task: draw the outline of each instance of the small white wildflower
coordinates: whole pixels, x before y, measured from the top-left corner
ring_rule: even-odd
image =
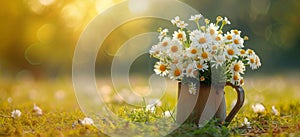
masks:
[[[242,125],[248,128],[251,128],[250,124],[251,124],[246,117],[245,119],[244,117],[244,123],[243,121]]]
[[[260,114],[260,113],[264,113],[265,111],[265,107],[261,104],[254,104],[256,105],[252,105],[252,108],[254,112]]]
[[[21,111],[17,109],[13,111],[12,110],[12,114],[11,117],[15,119],[20,117],[21,115]]]
[[[200,14],[197,15],[193,16],[190,16],[192,17],[188,20],[198,22],[200,18],[204,17]]]
[[[7,100],[8,103],[12,103],[13,100],[10,96]]]
[[[147,105],[146,107],[146,111],[149,111],[153,113],[157,110],[156,109],[155,105]]]
[[[169,111],[165,111],[164,113],[163,111],[163,116],[166,117],[171,117],[172,115],[173,114]]]
[[[272,106],[272,111],[274,115],[278,116],[279,115],[279,111],[274,107],[276,106]]]
[[[36,115],[41,116],[43,114],[42,109],[35,104],[34,103],[33,111]]]
[[[94,121],[90,118],[86,118],[88,117],[84,118],[83,120],[81,120],[79,118],[78,123],[84,126],[89,126],[94,125]]]
[[[174,25],[176,25],[182,21],[180,20],[179,16],[176,16],[175,18],[171,20],[171,23]]]

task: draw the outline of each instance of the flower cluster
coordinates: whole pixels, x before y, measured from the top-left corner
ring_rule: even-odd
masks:
[[[157,45],[152,46],[151,50],[149,51],[151,56],[160,60],[154,65],[154,70],[157,75],[164,76],[168,76],[170,79],[182,81],[183,78],[194,78],[202,82],[209,81],[211,80],[211,73],[212,68],[218,69],[219,68],[224,68],[224,76],[226,76],[226,82],[230,82],[235,85],[243,85],[244,81],[242,75],[246,71],[246,66],[250,66],[250,68],[255,69],[259,68],[261,64],[260,60],[253,50],[249,49],[244,49],[244,41],[249,39],[246,35],[243,39],[241,36],[241,31],[234,29],[224,34],[222,30],[224,26],[232,23],[225,17],[218,16],[215,23],[210,23],[210,19],[205,19],[201,14],[199,15],[191,16],[190,21],[196,23],[197,27],[195,30],[189,30],[185,28],[189,25],[181,20],[178,16],[171,20],[172,24],[179,28],[170,35],[169,30],[160,28],[159,42]],[[204,20],[203,26],[199,24]]]

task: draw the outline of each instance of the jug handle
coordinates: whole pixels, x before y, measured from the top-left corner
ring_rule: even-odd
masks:
[[[229,81],[228,83],[227,81],[226,86],[230,86],[235,89],[235,90],[237,93],[237,101],[234,107],[228,115],[225,120],[225,126],[228,126],[233,119],[234,117],[243,105],[244,103],[245,94],[244,93],[244,89],[240,86],[236,86],[232,84]]]

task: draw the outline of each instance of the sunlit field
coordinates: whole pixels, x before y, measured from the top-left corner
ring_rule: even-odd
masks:
[[[20,79],[16,82],[1,80],[0,115],[0,135],[14,135],[37,136],[105,136],[99,131],[116,130],[119,128],[136,128],[141,133],[144,128],[136,127],[132,127],[126,123],[121,123],[110,121],[103,122],[103,119],[94,119],[94,121],[99,120],[101,124],[98,131],[97,126],[86,124],[81,124],[80,121],[87,117],[80,109],[77,102],[71,79],[58,80],[52,81],[35,81],[31,79]],[[221,124],[213,121],[200,129],[196,128],[195,125],[184,125],[178,129],[172,132],[170,136],[195,136],[199,135],[216,136],[256,136],[260,135],[265,136],[270,136],[285,135],[296,136],[300,135],[300,108],[299,77],[277,75],[270,77],[256,77],[248,78],[245,86],[246,98],[245,104],[228,128]],[[156,106],[156,112],[142,107],[129,107],[115,92],[108,79],[98,79],[98,90],[102,96],[115,114],[122,118],[132,122],[139,122],[143,124],[150,122],[154,123],[159,118],[168,116],[162,113],[167,110],[172,111],[176,102],[177,88],[177,83],[169,80],[167,90],[160,100],[160,104]],[[235,93],[232,88],[226,87],[225,92],[228,112],[234,103]],[[257,104],[262,104],[265,109],[257,113],[252,106]],[[146,83],[144,87],[138,86],[135,90],[141,94],[147,91]],[[17,109],[21,111],[20,117],[12,117],[12,111]],[[164,123],[158,123],[156,129],[146,129],[155,131],[164,126]],[[41,115],[34,107],[35,103],[42,111]],[[174,112],[171,117],[168,115],[170,121],[173,121]],[[130,98],[130,95],[122,94],[123,97]],[[153,132],[153,136],[159,136],[158,132]],[[141,77],[136,80],[141,81]],[[139,84],[144,85],[139,81]],[[247,118],[248,122],[244,120]]]

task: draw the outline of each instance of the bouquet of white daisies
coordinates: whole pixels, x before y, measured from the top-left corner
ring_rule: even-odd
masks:
[[[195,30],[188,30],[185,28],[189,25],[181,20],[178,16],[171,20],[172,24],[179,28],[178,30],[173,32],[170,36],[168,29],[159,28],[159,43],[151,47],[150,56],[159,60],[155,63],[154,70],[157,75],[163,76],[167,76],[171,79],[175,80],[182,81],[186,78],[198,80],[203,83],[210,84],[212,79],[211,74],[212,69],[222,68],[222,72],[224,76],[224,80],[238,86],[244,85],[244,80],[242,76],[246,70],[246,66],[248,66],[252,69],[258,69],[261,65],[260,59],[252,49],[244,49],[244,41],[248,40],[247,36],[241,38],[241,31],[234,29],[224,33],[222,30],[224,26],[230,24],[230,21],[225,17],[218,16],[215,23],[210,23],[210,19],[206,19],[201,15],[194,15],[196,16],[191,16],[190,21],[196,23],[197,27]],[[204,21],[203,26],[199,24]]]

